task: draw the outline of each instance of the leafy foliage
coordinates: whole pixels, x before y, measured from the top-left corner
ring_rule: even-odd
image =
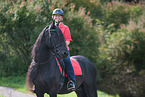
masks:
[[[95,59],[97,58],[97,54],[99,45],[98,35],[97,35],[96,31],[92,25],[92,20],[86,13],[85,15],[85,10],[84,8],[80,8],[77,13],[72,11],[67,13],[68,17],[67,20],[69,20],[65,23],[67,23],[71,30],[72,37],[73,41],[72,40],[71,50],[70,50],[72,55],[83,55],[87,57],[92,60],[95,64]],[[72,8],[71,10],[73,10]]]
[[[121,23],[122,24],[128,24],[128,22],[130,19],[134,19],[138,18],[141,14],[142,16],[142,7],[139,6],[141,5],[136,6],[132,6],[128,4],[124,3],[115,2],[111,3],[106,3],[106,6],[101,7],[103,8],[103,13],[104,17],[103,15],[103,20],[105,23],[105,25],[108,25],[113,23],[115,24],[115,28],[117,29],[120,28]]]
[[[113,89],[109,89],[115,91],[115,93],[120,93],[121,97],[123,97],[126,95],[130,95],[133,97],[138,97],[142,95],[144,95],[143,89],[144,89],[141,85],[141,84],[144,79],[144,72],[145,70],[144,65],[145,67],[144,59],[145,55],[144,48],[145,50],[143,43],[144,45],[144,38],[145,32],[144,34],[145,28],[145,24],[144,17],[140,17],[140,18],[137,23],[131,20],[127,26],[117,30],[115,33],[107,33],[104,40],[105,44],[100,47],[100,56],[99,54],[100,59],[98,60],[101,60],[99,66],[98,64],[98,68],[100,68],[102,77],[107,81],[109,77],[109,82],[108,80],[107,85],[109,83],[111,88]],[[138,80],[141,79],[139,83],[135,84],[137,80]],[[122,87],[124,90],[122,91],[118,90]],[[116,86],[110,83],[117,83],[117,85]],[[136,87],[141,87],[138,89],[134,88]],[[108,90],[108,92],[113,93],[113,92]],[[132,87],[130,90],[130,85],[132,85]],[[132,81],[130,82],[128,81],[132,79]],[[141,78],[138,76],[142,76]],[[106,74],[107,71],[107,76]],[[101,83],[104,84],[106,83]]]
[[[37,23],[36,21],[35,23],[35,17],[33,14],[33,12],[29,12],[25,4],[21,3],[20,5],[14,5],[10,3],[9,3],[3,7],[1,10],[0,17],[1,15],[1,41],[3,45],[1,46],[1,50],[4,50],[5,58],[5,60],[3,60],[3,64],[1,64],[1,68],[5,76],[6,75],[10,75],[14,73],[15,72],[20,73],[20,74],[25,72],[27,67],[28,66],[24,64],[28,64],[30,61],[30,48],[32,44],[31,41],[31,36],[33,37],[34,33],[33,35],[34,31],[33,30]],[[8,5],[10,9],[5,9],[5,6],[7,8]]]

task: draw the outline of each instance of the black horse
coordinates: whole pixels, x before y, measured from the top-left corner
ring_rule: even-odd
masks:
[[[56,57],[60,60],[65,58],[68,54],[68,52],[66,46],[64,37],[61,31],[58,27],[54,25],[54,21],[51,26],[49,26],[45,27],[43,31],[40,34],[35,43],[32,51],[32,55],[33,59],[31,64],[28,70],[27,74],[27,78],[26,80],[28,88],[31,89],[35,86],[35,92],[37,96],[38,97],[44,97],[44,94],[47,93],[51,96],[49,97],[57,97],[57,94],[64,94],[72,92],[71,90],[67,90],[67,84],[68,78],[64,77],[63,81],[64,81],[63,87],[60,86],[62,86],[61,82],[62,78],[62,74],[60,72],[56,59]],[[79,63],[82,70],[82,76],[76,76],[76,89],[75,91],[78,97],[97,97],[96,78],[96,69],[94,65],[90,60],[85,57],[81,56],[73,56],[73,58],[77,60]]]

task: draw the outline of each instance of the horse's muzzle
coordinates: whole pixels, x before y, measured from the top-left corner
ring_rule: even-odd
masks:
[[[61,54],[63,56],[60,56],[61,58],[62,59],[66,58],[68,55],[69,54],[68,51],[62,51]]]

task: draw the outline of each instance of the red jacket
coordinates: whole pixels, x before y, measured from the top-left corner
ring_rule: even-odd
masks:
[[[59,27],[61,30],[64,36],[66,42],[67,41],[72,41],[70,32],[69,27],[65,25],[61,22],[60,21]],[[69,49],[69,47],[67,46],[68,51]]]

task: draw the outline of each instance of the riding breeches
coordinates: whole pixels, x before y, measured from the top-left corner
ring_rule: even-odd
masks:
[[[70,51],[68,55],[64,60],[63,60],[65,64],[67,73],[70,81],[71,79],[74,83],[75,84],[76,84],[76,80],[73,67],[72,68],[72,64],[70,58]]]

